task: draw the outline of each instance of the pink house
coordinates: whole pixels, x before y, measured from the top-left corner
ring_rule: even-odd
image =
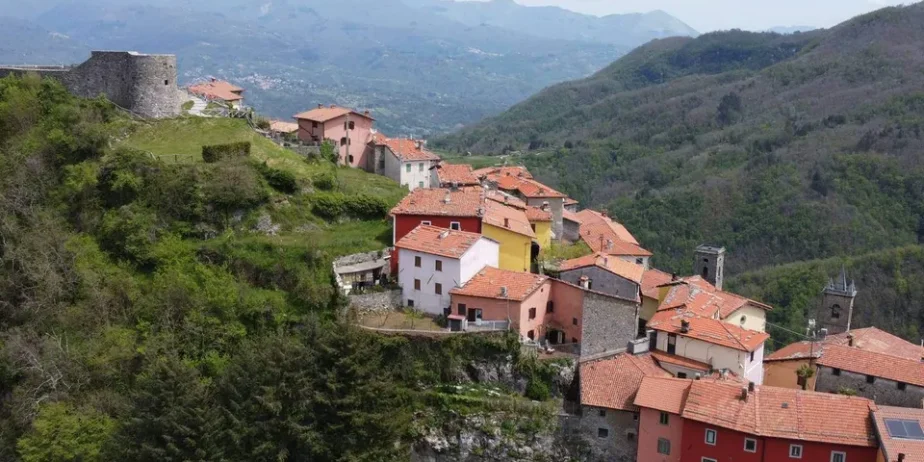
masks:
[[[339,148],[340,163],[354,167],[367,168],[372,164],[373,150],[368,144],[371,139],[374,120],[368,111],[360,113],[348,108],[339,107],[334,105],[327,107],[320,104],[317,108],[295,115],[298,125],[298,136],[301,141],[307,143],[318,143],[328,140],[333,141]]]

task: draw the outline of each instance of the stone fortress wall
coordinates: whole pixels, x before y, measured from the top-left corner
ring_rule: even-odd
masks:
[[[74,67],[54,66],[0,66],[0,78],[12,74],[20,74],[32,72],[58,80],[74,95],[87,98],[94,98],[102,94],[114,103],[143,117],[154,118],[176,117],[180,114],[181,97],[177,87],[177,64],[175,55],[152,55],[126,51],[93,51],[88,60]]]

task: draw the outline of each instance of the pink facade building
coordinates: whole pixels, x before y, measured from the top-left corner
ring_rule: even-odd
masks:
[[[373,149],[369,144],[372,138],[372,131],[374,120],[368,111],[361,113],[348,108],[339,107],[334,105],[327,107],[320,105],[316,108],[293,116],[298,124],[298,136],[301,141],[307,143],[318,143],[329,140],[338,145],[340,164],[369,169],[373,160]]]

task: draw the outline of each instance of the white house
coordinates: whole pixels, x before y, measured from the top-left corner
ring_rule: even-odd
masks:
[[[499,244],[495,241],[479,234],[424,225],[419,225],[398,241],[395,246],[398,253],[398,282],[402,289],[404,304],[434,315],[444,314],[450,306],[450,290],[464,284],[485,266],[498,267]]]
[[[411,190],[429,187],[431,183],[431,168],[439,163],[440,157],[425,148],[425,141],[409,139],[388,138],[376,132],[373,136],[374,154],[374,172],[392,179]]]
[[[654,315],[647,325],[651,331],[652,349],[710,365],[713,370],[726,369],[739,377],[758,384],[763,384],[763,359],[765,342],[770,337],[766,333],[742,328],[736,325],[711,318],[696,316],[682,306],[678,308],[660,311]]]

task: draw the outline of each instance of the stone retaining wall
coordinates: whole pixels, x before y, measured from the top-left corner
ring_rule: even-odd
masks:
[[[400,289],[381,292],[376,292],[360,294],[352,294],[348,296],[351,307],[356,309],[360,313],[371,313],[393,311],[402,304],[402,293]]]

